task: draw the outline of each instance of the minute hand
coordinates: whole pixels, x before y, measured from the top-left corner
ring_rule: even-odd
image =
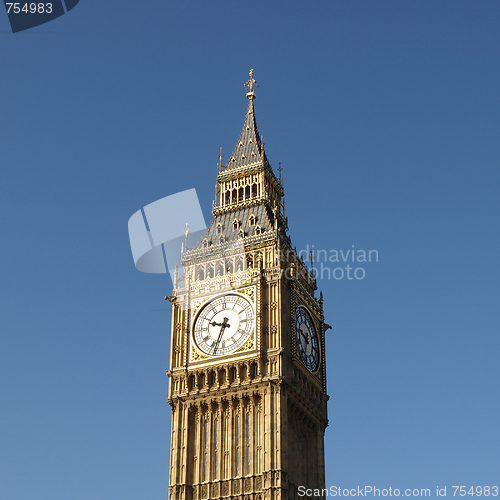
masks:
[[[223,319],[223,323],[217,323],[215,322],[209,323],[213,326],[219,326],[221,327],[219,335],[213,349],[212,354],[216,354],[215,353],[222,338],[225,328],[230,327],[229,323],[226,322],[228,322],[228,318],[224,317]]]

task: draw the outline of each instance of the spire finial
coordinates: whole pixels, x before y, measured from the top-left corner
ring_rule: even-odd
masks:
[[[219,173],[221,171],[222,167],[222,159],[224,155],[222,153],[222,147],[220,147],[219,155],[219,160],[217,172]]]
[[[309,259],[311,263],[311,267],[314,274],[314,261],[317,259],[315,259],[313,250],[310,250]]]
[[[249,90],[246,94],[247,98],[250,100],[256,99],[256,95],[254,91],[254,86],[257,87],[256,81],[253,77],[253,69],[250,69],[249,76],[249,80],[243,85]]]

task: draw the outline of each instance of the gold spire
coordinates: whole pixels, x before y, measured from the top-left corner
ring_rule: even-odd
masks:
[[[249,80],[243,85],[249,90],[246,94],[247,98],[250,100],[256,99],[256,95],[254,91],[254,86],[257,87],[256,81],[253,77],[253,69],[250,69],[249,76]]]

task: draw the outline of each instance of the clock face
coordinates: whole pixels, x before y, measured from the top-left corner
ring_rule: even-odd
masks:
[[[314,372],[318,369],[319,363],[319,353],[318,338],[311,317],[305,308],[299,305],[296,310],[296,336],[298,349],[303,362],[310,371]]]
[[[254,311],[251,303],[244,297],[234,294],[229,294],[217,298],[211,301],[202,308],[194,322],[193,333],[196,344],[201,351],[210,355],[224,355],[232,353],[245,344],[253,331],[254,323]]]

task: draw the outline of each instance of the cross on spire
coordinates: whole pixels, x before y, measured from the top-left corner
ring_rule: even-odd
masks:
[[[185,236],[185,240],[187,244],[188,234],[190,234],[189,227],[188,228],[188,223],[186,223],[186,228],[183,232]]]

